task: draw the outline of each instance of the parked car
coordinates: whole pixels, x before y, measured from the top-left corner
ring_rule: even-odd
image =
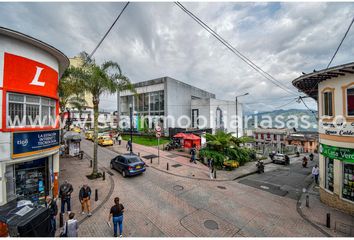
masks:
[[[85,132],[85,138],[88,140],[92,140],[94,131],[90,130],[89,130]]]
[[[145,167],[145,162],[140,159],[137,155],[133,154],[123,154],[125,155],[120,155],[112,159],[110,163],[110,168],[118,171],[121,172],[123,177],[125,177],[140,174],[144,172],[145,172],[146,168]]]
[[[98,140],[98,144],[101,146],[113,146],[113,142],[114,143],[111,137],[107,136],[102,136],[104,137],[100,137]]]
[[[273,163],[281,163],[286,165],[287,163],[286,158],[284,154],[276,153],[278,154],[275,154],[272,160]]]

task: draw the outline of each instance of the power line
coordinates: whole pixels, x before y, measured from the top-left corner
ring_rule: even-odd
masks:
[[[353,26],[354,20],[354,16],[346,32],[345,33],[345,34],[342,39],[334,54],[329,63],[327,66],[327,70],[328,69],[336,55],[342,44],[351,28],[352,24]]]
[[[91,59],[94,54],[96,51],[100,46],[111,30],[114,26],[118,20],[129,4],[131,2],[127,2],[124,7],[121,11],[120,13],[112,24],[108,30],[97,45],[91,53],[88,58],[89,59]]]
[[[318,122],[318,118],[314,111],[308,107],[306,103],[304,102],[303,97],[301,97],[300,95],[299,100],[301,100],[301,101],[307,109],[311,111],[311,112],[315,117],[315,118]]]
[[[224,39],[200,19],[187,9],[180,3],[179,2],[175,2],[175,4],[179,7],[198,23],[200,25],[218,40],[225,46],[230,50],[243,61],[259,73],[268,80],[272,82],[275,85],[293,95],[298,95],[293,92],[289,90],[288,90],[286,86],[282,86],[282,83],[277,80],[272,76],[259,67],[253,62],[234,47]]]

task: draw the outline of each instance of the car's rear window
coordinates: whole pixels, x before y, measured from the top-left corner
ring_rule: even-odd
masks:
[[[128,163],[135,163],[140,162],[139,158],[129,158],[127,159]]]

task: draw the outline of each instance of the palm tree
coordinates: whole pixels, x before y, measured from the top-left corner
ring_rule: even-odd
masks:
[[[98,132],[98,124],[99,108],[100,98],[104,93],[112,94],[118,91],[128,90],[132,90],[132,86],[128,78],[122,74],[121,68],[118,63],[111,61],[104,62],[102,65],[96,65],[94,60],[90,58],[86,52],[83,52],[80,54],[85,63],[81,68],[76,68],[73,74],[73,77],[79,80],[81,80],[80,85],[83,91],[92,95],[92,99],[94,114],[94,146],[93,169],[91,176],[91,178],[98,178],[98,169],[97,154],[98,144],[97,140]]]

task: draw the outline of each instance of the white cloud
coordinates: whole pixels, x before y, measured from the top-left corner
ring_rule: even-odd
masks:
[[[127,76],[134,82],[165,76],[170,76],[214,93],[220,98],[231,100],[237,93],[249,92],[250,95],[241,99],[246,102],[257,102],[257,99],[274,98],[270,101],[259,100],[259,104],[246,106],[258,111],[270,110],[289,101],[283,99],[289,94],[265,79],[233,54],[203,29],[173,3],[144,3],[132,2],[95,55],[97,62],[101,63],[105,60],[112,60],[118,62]],[[292,80],[300,75],[302,71],[306,72],[326,67],[334,51],[348,26],[354,11],[354,3],[218,3],[182,3],[259,66],[294,91],[298,92],[291,84]],[[0,3],[0,19],[1,25],[33,36],[58,48],[71,57],[84,50],[90,52],[102,37],[124,5],[124,3],[66,3]],[[354,47],[354,29],[352,29],[333,63],[335,65],[353,61]],[[100,104],[103,109],[115,110],[116,96],[105,96]],[[285,107],[305,108],[295,102]],[[309,106],[316,108],[315,102],[306,100]]]

